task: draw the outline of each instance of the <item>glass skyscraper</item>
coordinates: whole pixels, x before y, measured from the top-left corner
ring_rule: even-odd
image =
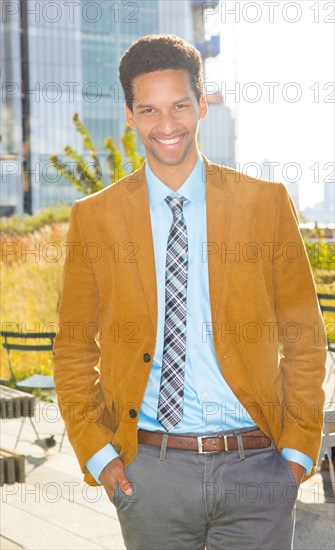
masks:
[[[125,121],[123,92],[118,79],[119,58],[133,41],[143,35],[157,33],[173,33],[191,42],[199,49],[204,59],[219,54],[219,36],[205,36],[203,17],[203,4],[195,0],[144,0],[140,2],[97,0],[56,0],[17,0],[3,3],[0,23],[2,112],[0,154],[2,214],[35,212],[48,205],[61,202],[70,204],[80,193],[55,171],[50,162],[50,154],[56,154],[67,162],[62,151],[66,145],[71,145],[80,153],[84,153],[82,140],[74,128],[72,118],[76,112],[89,130],[94,143],[98,147],[101,164],[105,165],[103,142],[106,136],[112,136],[122,148],[119,138],[123,133]],[[199,143],[202,151],[213,161],[230,165],[234,164],[234,125],[229,108],[216,100],[210,108],[209,116],[201,122]],[[143,145],[138,141],[139,153],[144,154]]]

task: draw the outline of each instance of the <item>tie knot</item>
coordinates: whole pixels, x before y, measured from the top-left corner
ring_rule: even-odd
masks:
[[[183,203],[186,199],[186,198],[182,196],[178,197],[174,197],[168,196],[164,199],[166,203],[167,203],[171,210],[174,218],[178,217],[182,217],[183,209]]]

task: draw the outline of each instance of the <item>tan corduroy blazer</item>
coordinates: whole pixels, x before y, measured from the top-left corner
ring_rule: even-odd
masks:
[[[324,327],[317,300],[312,274],[298,227],[297,218],[292,202],[283,184],[259,180],[210,162],[203,154],[206,182],[207,243],[203,243],[203,260],[208,262],[212,324],[204,329],[213,333],[214,346],[222,373],[228,384],[259,427],[272,439],[279,450],[283,447],[294,448],[312,457],[316,464],[320,447],[323,419],[324,394],[322,387],[325,371],[326,348]],[[157,296],[154,254],[148,195],[144,163],[139,170],[94,195],[76,201],[72,209],[67,241],[67,251],[59,316],[59,332],[55,345],[55,383],[61,412],[66,424],[67,432],[88,484],[97,484],[84,465],[100,449],[110,441],[127,465],[136,457],[138,415],[154,356],[157,324]]]

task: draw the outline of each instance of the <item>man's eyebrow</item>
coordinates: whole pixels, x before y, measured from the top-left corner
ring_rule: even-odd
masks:
[[[148,104],[140,103],[136,105],[136,109],[151,108],[155,106],[152,104]],[[192,99],[188,96],[182,97],[184,98],[179,99],[172,104],[175,105],[180,103],[184,101],[190,100]]]

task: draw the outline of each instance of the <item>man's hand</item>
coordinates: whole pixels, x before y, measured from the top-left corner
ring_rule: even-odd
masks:
[[[303,478],[306,471],[306,469],[301,465],[300,464],[293,461],[287,460],[290,466],[293,471],[296,481],[297,485],[299,486]]]
[[[121,489],[125,494],[129,496],[133,496],[133,491],[132,486],[125,474],[124,468],[124,464],[121,458],[117,457],[108,463],[102,471],[100,475],[100,480],[101,480],[109,498],[111,502],[112,500],[114,491],[117,484],[118,483]]]

